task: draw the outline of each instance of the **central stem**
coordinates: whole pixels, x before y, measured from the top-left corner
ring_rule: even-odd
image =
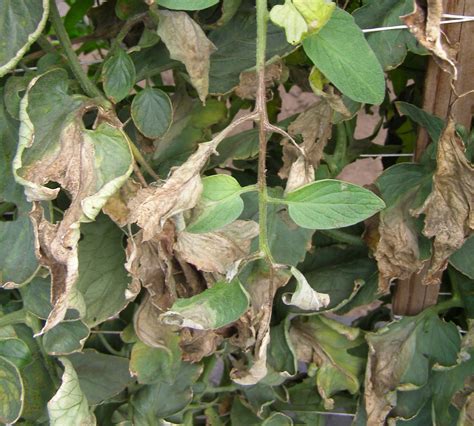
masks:
[[[259,250],[271,261],[271,254],[268,246],[267,237],[267,197],[266,174],[266,154],[267,148],[266,125],[268,121],[266,106],[265,67],[265,58],[267,27],[268,15],[267,4],[267,0],[256,0],[257,14],[257,33],[256,56],[256,68],[258,79],[258,86],[256,96],[256,112],[258,113],[259,129],[259,148],[258,171],[259,220]]]

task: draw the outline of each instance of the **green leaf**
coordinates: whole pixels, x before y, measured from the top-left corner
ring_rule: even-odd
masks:
[[[293,4],[292,0],[285,0],[284,5],[275,5],[271,10],[269,16],[272,22],[280,27],[285,29],[286,38],[289,44],[295,45],[300,42],[304,34],[308,32],[308,27],[304,18]]]
[[[296,354],[289,336],[289,327],[290,323],[287,318],[278,325],[271,327],[270,332],[270,344],[268,348],[267,359],[267,365],[280,374],[282,378],[282,381],[289,376],[293,376],[298,372]]]
[[[65,367],[62,377],[62,383],[57,392],[47,404],[50,424],[52,426],[75,425],[94,425],[96,424],[94,415],[89,411],[88,402],[80,386],[77,375],[70,360],[65,357],[58,358]]]
[[[195,296],[185,299],[178,299],[168,311],[161,315],[163,322],[170,324],[202,330],[217,329],[234,322],[242,316],[248,308],[249,304],[249,296],[238,280],[235,279],[229,283],[222,281],[216,283],[210,288]],[[227,303],[231,299],[231,304]]]
[[[283,201],[288,205],[289,214],[296,224],[304,228],[313,229],[329,229],[349,226],[366,219],[384,208],[384,202],[372,192],[359,186],[336,180],[327,179],[308,184],[294,191],[287,194]]]
[[[396,29],[388,31],[377,31],[366,34],[367,40],[381,64],[384,70],[390,70],[395,68],[403,62],[407,54],[408,49],[418,54],[426,54],[425,50],[419,46],[415,38],[410,32],[403,29]],[[383,1],[375,0],[368,0],[363,6],[356,10],[353,14],[355,21],[360,28],[365,29],[404,25],[400,17],[408,14],[413,11],[413,0],[387,0]]]
[[[28,285],[21,288],[21,292],[22,296],[24,309],[41,319],[47,319],[48,316],[52,309],[52,305],[50,299],[51,286],[50,281],[50,277],[45,278],[35,277]]]
[[[160,383],[144,386],[133,395],[131,400],[131,404],[133,408],[133,416],[134,424],[154,425],[158,419],[166,418],[179,412],[185,408],[191,401],[193,397],[193,393],[192,386],[202,373],[202,365],[196,364],[182,363],[181,367],[177,373],[176,379],[173,384]]]
[[[256,43],[256,21],[255,14],[238,13],[228,24],[211,32],[208,37],[218,50],[212,54],[209,75],[209,92],[213,94],[223,94],[227,93],[236,87],[239,83],[239,77],[241,72],[255,66]],[[281,29],[271,24],[268,27],[266,56],[267,60],[275,56],[281,56],[289,52],[293,48],[286,41],[286,37]]]
[[[105,94],[115,103],[117,103],[127,97],[134,85],[136,76],[135,67],[133,62],[129,55],[123,50],[119,48],[115,50],[111,57],[104,62],[102,72],[102,76]]]
[[[292,418],[282,413],[276,412],[274,413],[273,413],[267,418],[262,422],[262,426],[290,426],[294,424]]]
[[[0,356],[0,422],[8,424],[11,424],[16,422],[20,416],[23,409],[24,399],[24,391],[23,382],[18,369],[12,362]]]
[[[317,33],[310,36],[303,41],[303,45],[305,52],[322,73],[344,94],[355,101],[374,104],[381,104],[385,96],[385,85],[384,74],[379,62],[364,37],[363,33],[355,23],[351,15],[337,8],[328,23]]]
[[[412,119],[417,124],[426,129],[429,135],[433,142],[437,142],[438,141],[445,126],[445,121],[438,117],[428,113],[422,109],[414,105],[404,102],[396,102],[397,109],[400,113],[405,115]]]
[[[461,296],[462,303],[466,312],[466,316],[470,319],[474,319],[474,280],[463,274],[459,272],[451,266],[448,270],[451,283],[453,287]],[[471,263],[472,261],[472,255],[471,257]]]
[[[178,335],[170,332],[166,337],[166,340],[162,347],[151,347],[140,341],[136,342],[133,346],[130,361],[130,372],[137,377],[138,382],[142,384],[149,384],[159,382],[173,384],[181,364],[181,352],[179,344],[180,339]]]
[[[17,368],[21,369],[33,361],[31,352],[29,348],[26,343],[21,340],[17,338],[9,338],[5,339],[0,339],[0,357],[4,358],[8,360],[14,364]]]
[[[135,15],[141,13],[145,13],[147,10],[147,5],[141,0],[118,0],[115,4],[115,13],[120,19],[125,20],[131,18]]]
[[[237,219],[244,209],[244,203],[240,195],[242,188],[235,178],[228,175],[220,174],[202,178],[203,190],[200,201],[193,211],[190,221],[186,228],[186,232],[199,233],[210,232],[221,228]]]
[[[147,137],[152,139],[157,138],[165,134],[169,129],[171,125],[173,117],[173,111],[171,101],[167,94],[161,90],[155,88],[147,87],[135,96],[132,102],[131,111],[131,115],[134,123],[141,133]]]
[[[126,260],[124,251],[121,247],[123,236],[122,232],[106,215],[99,215],[95,222],[83,225],[82,230],[83,237],[79,243],[78,255],[79,259],[79,277],[76,286],[83,296],[86,307],[86,314],[81,320],[90,327],[101,323],[123,310],[128,303],[125,293],[130,281],[124,266]]]
[[[0,2],[0,34],[3,34],[3,38],[0,44],[0,78],[13,69],[30,47],[37,39],[43,30],[47,21],[49,10],[49,0],[31,0],[11,1],[7,0]]]
[[[178,10],[200,10],[205,9],[214,5],[220,1],[218,0],[156,0],[156,3],[160,5],[169,9]]]
[[[449,260],[450,264],[465,275],[474,280],[474,264],[473,260],[474,254],[474,235],[467,239],[461,247],[451,255]]]
[[[90,333],[89,329],[81,320],[77,320],[73,321],[66,321],[60,323],[45,333],[43,339],[43,345],[46,352],[52,355],[64,355],[83,350],[82,349],[84,344]]]
[[[133,378],[130,375],[128,367],[129,365],[128,359],[116,356],[101,353],[88,349],[83,352],[70,355],[67,357],[73,366],[79,380],[79,384],[88,401],[89,405],[97,405],[117,395],[133,382]]]
[[[305,362],[313,362],[317,365],[316,376],[316,383],[319,393],[324,400],[325,409],[333,409],[335,402],[331,397],[339,391],[346,390],[352,394],[356,394],[360,387],[365,366],[364,350],[365,344],[363,337],[359,329],[346,326],[336,321],[320,315],[314,315],[306,317],[299,317],[293,321],[290,330],[290,336],[297,353],[302,355]],[[360,357],[356,352],[361,352]]]

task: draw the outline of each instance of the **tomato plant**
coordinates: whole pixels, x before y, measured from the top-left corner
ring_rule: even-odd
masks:
[[[333,416],[347,416],[355,425],[410,424],[462,425],[473,421],[472,358],[473,279],[474,136],[452,116],[437,117],[422,109],[421,90],[428,57],[433,57],[454,83],[460,76],[452,48],[441,30],[442,1],[401,0],[268,0],[16,0],[0,0],[2,40],[0,47],[0,239],[0,423],[71,425],[246,424],[323,424]],[[415,277],[441,291],[438,301],[414,316],[396,316],[390,300],[396,282]],[[362,154],[394,158],[372,185],[360,186],[337,177]],[[418,127],[426,129],[432,142],[418,161],[404,161],[400,153],[413,152]],[[296,88],[310,96],[311,103],[284,116],[285,95]],[[372,135],[360,139],[356,131],[368,113],[379,118]],[[386,131],[386,144],[373,142]]]

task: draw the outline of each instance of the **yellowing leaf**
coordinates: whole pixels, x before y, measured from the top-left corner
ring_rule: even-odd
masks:
[[[198,24],[185,12],[173,12],[161,10],[158,28],[158,34],[161,38],[170,52],[171,58],[184,63],[193,85],[195,87],[202,102],[204,102],[208,93],[209,83],[210,55],[217,49],[214,45],[206,36],[204,32]]]
[[[287,40],[290,44],[295,45],[300,42],[304,34],[308,32],[308,27],[304,18],[296,8],[292,0],[286,0],[284,5],[275,5],[270,12],[270,18],[273,23],[285,29],[285,32]]]
[[[308,26],[309,33],[312,33],[321,29],[330,19],[337,5],[333,1],[327,0],[293,0],[293,4],[299,12],[304,18]]]

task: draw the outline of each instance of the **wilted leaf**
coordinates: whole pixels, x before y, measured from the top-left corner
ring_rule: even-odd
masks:
[[[425,280],[425,284],[438,283],[440,273],[446,268],[449,256],[463,245],[466,239],[474,231],[474,216],[472,212],[474,208],[474,166],[468,162],[464,153],[464,145],[455,132],[454,122],[450,119],[438,143],[437,162],[437,168],[433,178],[433,190],[421,208],[415,211],[415,214],[425,214],[425,225],[422,233],[429,238],[434,237],[434,251],[430,267]]]
[[[359,186],[341,181],[326,179],[309,184],[286,195],[283,202],[288,205],[290,217],[301,227],[312,229],[328,229],[349,226],[366,219],[385,207],[383,201],[370,191]]]
[[[308,31],[308,27],[304,18],[294,5],[292,0],[285,0],[284,5],[275,5],[270,12],[270,18],[273,23],[285,29],[286,38],[289,43],[293,45],[299,44],[303,37]]]
[[[149,241],[156,235],[161,232],[163,226],[168,219],[177,214],[195,207],[202,193],[202,184],[200,176],[200,172],[206,163],[208,159],[214,152],[217,145],[214,141],[205,143],[201,143],[195,153],[191,155],[185,163],[173,171],[165,183],[161,186],[152,186],[141,189],[130,203],[129,208],[131,212],[129,220],[132,223],[136,222],[143,230],[143,241]]]
[[[133,378],[130,376],[128,368],[128,359],[116,356],[101,353],[88,349],[83,352],[74,354],[67,357],[72,364],[79,380],[79,384],[87,399],[89,405],[96,405],[101,403],[116,395],[126,388],[126,386],[133,382]]]
[[[235,178],[227,175],[220,174],[203,178],[202,182],[203,188],[201,198],[193,211],[189,222],[186,228],[186,232],[197,233],[202,233],[214,231],[232,222],[238,218],[244,209],[244,203],[240,196],[242,188]]]
[[[5,36],[0,47],[0,77],[2,77],[14,68],[31,46],[41,34],[46,24],[49,12],[49,0],[44,0],[40,1],[36,0],[25,0],[21,1],[6,1],[1,3],[0,8],[0,14],[3,18],[0,25],[0,33]]]
[[[351,352],[357,348],[364,349],[364,340],[359,329],[346,326],[334,320],[321,316],[299,317],[293,321],[290,330],[290,336],[299,360],[310,363],[314,362],[318,368],[316,374],[316,383],[318,390],[324,401],[325,409],[334,409],[334,400],[330,397],[339,391],[346,390],[355,395],[360,387],[365,363],[365,359],[356,355]]]
[[[16,180],[25,187],[27,198],[32,201],[52,200],[57,196],[59,189],[51,189],[43,185],[51,181],[58,182],[71,196],[72,200],[60,223],[52,224],[45,219],[40,204],[36,203],[30,215],[35,231],[37,257],[52,273],[52,290],[51,299],[54,306],[43,332],[51,328],[63,319],[68,306],[68,300],[78,275],[77,243],[80,237],[80,223],[93,221],[106,201],[126,180],[132,171],[132,157],[127,137],[122,130],[109,124],[99,106],[99,126],[94,130],[86,130],[82,122],[82,116],[88,108],[98,107],[83,97],[72,97],[67,94],[67,73],[63,70],[55,69],[33,79],[21,104],[20,142],[13,166]]]
[[[305,52],[320,71],[344,94],[356,101],[375,104],[379,104],[383,101],[385,94],[385,85],[384,74],[379,62],[365,39],[361,30],[356,24],[351,15],[340,9],[336,9],[328,23],[318,32],[306,38],[303,42]]]
[[[202,102],[205,102],[208,93],[209,83],[210,55],[217,49],[214,45],[206,36],[204,32],[198,24],[185,12],[170,12],[161,10],[158,28],[158,34],[161,38],[170,52],[171,58],[184,63],[193,85],[195,87]]]
[[[287,293],[283,294],[283,302],[288,305],[293,305],[303,310],[310,311],[317,311],[328,306],[330,302],[330,295],[323,293],[318,293],[317,291],[313,290],[304,276],[299,270],[294,267],[291,268],[292,275],[296,278],[297,284],[296,291],[292,294]]]
[[[140,185],[131,178],[129,178],[120,189],[109,198],[103,208],[103,212],[109,216],[120,228],[127,224],[128,217],[130,213],[128,206],[129,201],[134,197],[136,193],[141,187]]]
[[[433,57],[443,70],[450,73],[455,81],[457,78],[457,72],[456,63],[454,58],[456,53],[452,46],[450,46],[446,36],[441,30],[440,25],[443,12],[443,7],[442,0],[427,0],[427,10],[423,7],[423,3],[419,0],[414,1],[414,9],[412,13],[401,17],[403,21],[408,27],[409,31],[416,37],[420,44],[433,53]]]
[[[431,369],[435,363],[441,366],[452,366],[457,363],[460,341],[459,333],[454,323],[447,323],[439,319],[436,313],[427,310],[415,317],[406,317],[398,322],[394,322],[375,333],[367,334],[366,339],[369,345],[369,353],[365,381],[365,407],[368,418],[368,425],[378,425],[383,423],[391,410],[397,404],[397,390],[409,390],[418,388],[426,384]]]
[[[89,411],[88,402],[80,386],[78,378],[70,360],[64,356],[59,358],[64,367],[64,372],[62,376],[62,383],[57,392],[48,403],[48,411],[50,424],[54,426],[61,426],[67,424],[73,426],[96,426],[96,421],[94,415]]]
[[[115,104],[127,97],[134,85],[136,76],[134,64],[129,55],[125,51],[119,48],[103,63],[102,75],[104,90],[108,98],[110,98]]]
[[[205,357],[212,356],[217,350],[223,339],[222,336],[211,330],[200,330],[185,328],[181,330],[180,337],[180,346],[183,352],[182,357],[184,361],[193,363],[200,362]]]
[[[235,90],[236,95],[243,99],[255,99],[258,85],[258,77],[256,71],[245,71],[241,73],[239,79],[241,80]],[[265,87],[270,88],[276,84],[284,82],[288,77],[288,69],[282,61],[278,60],[265,66]]]
[[[238,260],[242,259],[249,254],[252,239],[258,235],[258,223],[251,221],[243,221],[239,220],[227,225],[218,231],[197,234],[191,233],[185,231],[178,233],[177,242],[174,248],[181,255],[183,259],[197,267],[197,269],[207,272],[217,272],[225,275]]]
[[[212,287],[193,297],[186,299],[178,299],[168,311],[161,315],[161,320],[166,324],[192,328],[200,330],[218,329],[235,321],[248,310],[249,298],[248,294],[237,279],[235,279],[229,283],[223,281],[215,283]],[[232,299],[232,304],[225,303]]]
[[[12,362],[0,356],[0,375],[1,379],[0,406],[0,420],[2,423],[11,424],[16,422],[19,418],[23,409],[24,399],[24,391],[23,382],[18,369]]]
[[[131,112],[132,119],[136,126],[143,135],[149,138],[157,138],[165,134],[169,129],[173,119],[173,110],[170,98],[166,93],[159,89],[155,88],[147,87],[136,95],[132,101]]]

